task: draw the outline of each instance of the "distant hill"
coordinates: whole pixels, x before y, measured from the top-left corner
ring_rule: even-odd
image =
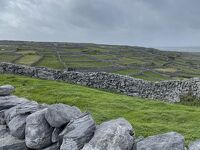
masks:
[[[133,46],[113,45],[108,45],[87,43],[49,42],[37,42],[15,41],[0,41],[0,62],[10,62],[20,64],[24,64],[34,66],[41,66],[59,69],[71,68],[80,71],[102,71],[116,73],[131,76],[137,78],[141,78],[147,80],[153,80],[153,81],[174,79],[181,78],[200,77],[200,53],[177,52],[179,51],[179,48],[176,52],[172,51],[161,51],[157,49],[153,48],[149,48]]]

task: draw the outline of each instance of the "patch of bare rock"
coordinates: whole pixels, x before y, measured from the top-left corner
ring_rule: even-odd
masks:
[[[82,112],[77,107],[60,104],[56,104],[50,105],[42,104],[12,95],[10,94],[14,91],[14,87],[10,85],[0,86],[0,150],[51,150],[185,150],[184,142],[184,138],[180,133],[172,132],[140,139],[135,139],[134,130],[131,124],[127,120],[120,118],[108,121],[96,126],[96,124],[90,113]],[[196,141],[189,145],[189,150],[200,150],[200,142]]]

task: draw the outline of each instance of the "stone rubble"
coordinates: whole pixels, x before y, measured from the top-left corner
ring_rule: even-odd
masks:
[[[136,139],[135,136],[134,130],[130,123],[123,118],[107,121],[97,126],[95,122],[90,114],[82,112],[76,107],[63,104],[55,104],[51,105],[39,104],[36,102],[14,96],[12,96],[10,92],[8,96],[6,90],[0,97],[1,110],[0,111],[0,150],[27,150],[31,149],[40,150],[184,150],[184,137],[178,133],[174,132],[171,132],[159,135]],[[199,150],[200,148],[199,140],[190,144],[188,150]],[[2,89],[1,85],[0,89]]]

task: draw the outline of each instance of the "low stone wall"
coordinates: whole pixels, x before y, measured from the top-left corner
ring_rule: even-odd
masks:
[[[103,89],[116,92],[125,94],[131,96],[138,96],[146,98],[163,100],[170,102],[180,102],[180,96],[186,94],[190,91],[194,96],[200,97],[200,78],[195,78],[187,80],[177,80],[157,82],[151,82],[126,76],[103,72],[82,72],[54,70],[52,69],[37,67],[32,67],[23,65],[19,65],[8,63],[0,63],[0,73],[14,74],[19,75],[23,75],[38,78],[52,80],[61,80],[67,82],[78,84],[95,88]]]
[[[90,113],[82,112],[76,107],[63,104],[55,104],[51,105],[43,104],[38,104],[37,102],[11,95],[11,93],[15,90],[13,86],[9,85],[0,86],[0,150],[26,150],[30,149],[47,150],[186,150],[184,143],[184,138],[180,133],[173,132],[152,136],[145,138],[135,138],[134,128],[132,126],[128,121],[123,118],[108,121],[96,126],[94,119]],[[200,150],[200,141],[196,141],[191,143],[188,150]]]

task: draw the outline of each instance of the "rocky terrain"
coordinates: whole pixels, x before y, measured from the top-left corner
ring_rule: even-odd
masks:
[[[180,96],[190,93],[196,97],[200,97],[200,79],[196,78],[185,80],[175,80],[169,81],[153,82],[145,81],[140,79],[136,79],[128,76],[119,75],[110,73],[102,72],[80,72],[65,70],[66,71],[37,67],[32,67],[23,65],[19,65],[8,63],[0,63],[0,73],[12,74],[23,75],[38,78],[52,80],[60,80],[66,82],[78,84],[95,88],[103,89],[111,91],[125,94],[131,96],[139,96],[145,98],[156,99],[163,100],[169,102],[180,102]]]
[[[180,134],[175,132],[171,132],[159,135],[152,136],[145,138],[141,137],[136,139],[134,129],[129,122],[122,118],[108,121],[97,126],[90,113],[85,112],[81,112],[77,107],[60,104],[56,104],[50,105],[42,104],[12,95],[11,94],[15,89],[13,86],[9,85],[0,86],[0,149],[5,150],[24,150],[28,149],[59,150],[125,150],[185,150],[184,137]],[[195,141],[188,145],[188,150],[200,150],[199,141]]]

